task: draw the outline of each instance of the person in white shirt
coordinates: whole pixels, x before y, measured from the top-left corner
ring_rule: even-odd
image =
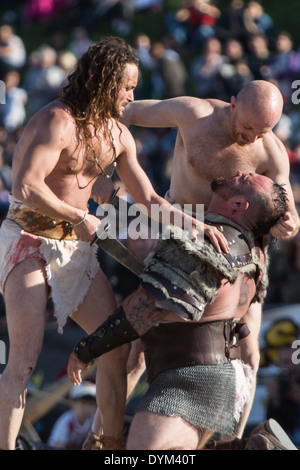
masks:
[[[70,409],[62,414],[55,423],[49,437],[48,442],[49,445],[57,448],[61,448],[69,450],[81,450],[82,446],[91,427],[96,409],[96,386],[89,382],[84,382],[79,386],[73,386],[68,397],[72,400],[72,405]]]

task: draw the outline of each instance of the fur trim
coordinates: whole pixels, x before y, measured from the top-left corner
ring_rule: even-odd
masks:
[[[253,262],[247,265],[236,268],[232,267],[223,254],[217,252],[210,242],[199,240],[195,242],[191,241],[187,232],[178,227],[168,226],[162,236],[156,243],[154,250],[150,253],[146,260],[147,267],[141,277],[142,281],[149,283],[161,292],[164,298],[171,300],[183,309],[182,318],[200,321],[206,304],[211,303],[216,299],[221,285],[220,274],[226,278],[233,285],[241,271],[252,277],[256,275],[258,270],[265,272],[265,268],[258,258],[254,249],[253,237],[244,230],[243,231],[252,250],[252,256]],[[176,297],[158,280],[152,277],[151,273],[156,273],[171,282],[174,289],[178,288],[194,298],[200,308],[198,309],[180,298]],[[264,275],[260,282],[260,292],[255,296],[259,299],[264,299],[267,282]],[[165,237],[166,232],[170,238]],[[240,231],[240,227],[234,224]]]

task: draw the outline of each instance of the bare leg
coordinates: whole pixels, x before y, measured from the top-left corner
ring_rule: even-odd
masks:
[[[127,363],[127,403],[133,395],[135,388],[145,369],[145,361],[142,343],[138,340],[131,342],[131,347],[129,357]]]
[[[4,299],[5,299],[10,346],[9,360],[0,381],[0,448],[14,450],[16,438],[20,428],[25,406],[27,384],[35,367],[42,345],[44,332],[45,312],[48,290],[46,286],[44,274],[44,263],[37,259],[28,259],[13,269],[6,282]]]
[[[127,450],[194,450],[203,448],[208,439],[212,436],[213,432],[200,429],[199,430],[185,422],[182,418],[176,417],[169,417],[152,413],[145,411],[141,411],[134,416],[127,441]]]
[[[124,424],[124,416],[126,400],[127,381],[126,378],[126,364],[129,352],[129,345],[125,345],[110,352],[98,359],[97,380],[97,401],[101,416],[101,421],[103,429],[103,434],[116,437],[122,432]],[[110,315],[115,311],[117,307],[114,294],[108,280],[100,268],[96,277],[93,281],[90,289],[83,303],[78,310],[71,316],[87,333],[91,333]]]
[[[131,346],[129,356],[127,363],[127,393],[126,402],[127,404],[134,392],[134,390],[141,376],[145,370],[145,363],[143,349],[141,342],[138,340],[131,343]],[[95,436],[100,437],[101,434],[103,434],[103,430],[101,418],[99,409],[98,407],[91,429],[91,433]]]
[[[255,378],[256,376],[259,365],[260,356],[259,349],[259,334],[261,325],[262,305],[258,303],[254,303],[249,308],[247,314],[242,318],[247,324],[250,331],[250,335],[240,341],[241,357],[244,363],[251,366]],[[256,390],[256,377],[253,381],[251,393],[251,398],[250,402],[246,404],[239,432],[237,437],[242,438],[248,418],[252,408]]]

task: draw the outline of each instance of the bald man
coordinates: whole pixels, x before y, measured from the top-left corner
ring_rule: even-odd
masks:
[[[232,97],[229,103],[213,99],[201,99],[193,97],[180,97],[162,101],[155,100],[135,101],[126,108],[121,121],[128,126],[157,127],[177,128],[178,132],[173,155],[170,188],[167,195],[170,202],[182,204],[203,204],[206,211],[213,195],[209,182],[221,175],[228,179],[241,170],[247,173],[252,172],[267,176],[279,184],[284,184],[288,195],[288,211],[270,231],[275,238],[288,238],[294,236],[299,228],[299,217],[295,206],[293,194],[289,181],[289,160],[285,147],[272,130],[281,117],[283,106],[282,95],[276,86],[266,81],[252,81],[247,84],[236,97]],[[245,318],[251,332],[243,344],[242,359],[256,372],[259,364],[258,334],[260,329],[261,307],[256,303],[251,306]],[[245,423],[251,407],[251,403],[244,415]]]

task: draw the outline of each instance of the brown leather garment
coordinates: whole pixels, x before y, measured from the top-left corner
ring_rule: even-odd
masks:
[[[151,328],[141,339],[144,346],[144,350],[147,370],[147,380],[149,383],[160,373],[169,369],[205,364],[215,364],[226,363],[230,361],[230,348],[232,340],[235,335],[235,324],[230,320],[226,321],[217,321],[202,323],[181,322],[169,323],[163,323],[156,327]]]
[[[77,240],[77,237],[73,229],[73,225],[71,223],[57,219],[57,220],[51,218],[36,211],[34,211],[26,207],[14,208],[10,208],[6,218],[15,222],[25,231],[42,237],[60,240]]]

